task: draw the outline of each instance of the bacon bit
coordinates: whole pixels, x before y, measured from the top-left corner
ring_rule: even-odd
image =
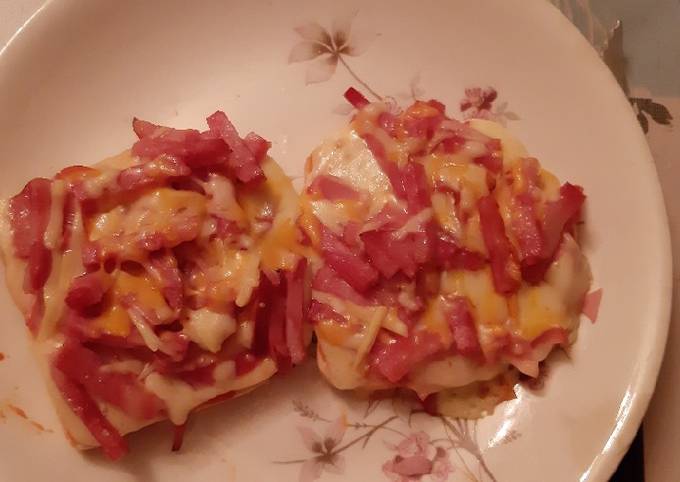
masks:
[[[264,173],[259,165],[258,160],[243,139],[241,139],[236,129],[223,111],[217,111],[206,119],[212,135],[220,137],[232,151],[228,159],[227,163],[234,171],[238,179],[243,182],[250,182],[264,177]]]
[[[520,269],[515,259],[510,242],[505,232],[504,224],[500,214],[498,204],[491,194],[480,199],[478,205],[482,235],[486,246],[489,252],[494,285],[497,292],[506,295],[514,292],[520,287]]]
[[[173,441],[171,449],[172,452],[176,452],[180,450],[182,446],[186,427],[186,423],[179,425],[174,425],[174,430]]]
[[[344,96],[347,101],[353,106],[357,109],[360,109],[369,104],[368,99],[364,95],[354,88],[350,87],[345,91]]]
[[[600,306],[603,293],[603,289],[599,287],[599,289],[592,291],[585,296],[583,304],[582,312],[586,317],[590,319],[593,324],[597,321]]]
[[[359,193],[352,187],[336,176],[330,175],[317,175],[308,188],[308,192],[312,194],[317,194],[326,199],[331,201],[344,200],[355,200],[359,199]]]
[[[6,359],[6,357],[4,353],[0,352],[0,361],[2,361]]]
[[[483,362],[483,356],[478,337],[477,329],[471,312],[469,299],[461,296],[455,296],[447,301],[448,306],[447,313],[447,320],[452,333],[454,346],[457,352],[463,356],[477,360],[481,363]]]
[[[364,292],[377,281],[379,276],[377,271],[367,262],[363,256],[352,251],[339,239],[335,236],[327,229],[322,229],[321,244],[321,248],[323,256],[329,267],[333,269],[340,277],[356,290],[360,292]]]

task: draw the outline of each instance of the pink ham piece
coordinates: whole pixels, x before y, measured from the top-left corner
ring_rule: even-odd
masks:
[[[45,247],[43,237],[49,221],[51,201],[51,181],[43,178],[36,178],[27,183],[23,190],[9,201],[8,211],[12,232],[13,245],[17,256],[27,261],[23,288],[26,293],[36,294],[43,287],[50,274],[52,258],[50,251]]]
[[[555,254],[561,241],[564,231],[570,227],[570,225],[577,221],[586,198],[581,187],[573,185],[569,183],[565,183],[560,189],[560,196],[559,200],[549,203],[545,207],[544,221],[542,226],[545,238],[545,244],[543,253],[544,257],[551,259]]]
[[[431,254],[431,245],[430,238],[427,232],[411,232],[402,237],[398,237],[395,232],[381,231],[372,231],[370,232],[362,233],[360,237],[363,242],[368,257],[373,265],[384,277],[389,279],[398,272],[404,273],[409,279],[414,277],[418,268],[429,261]]]
[[[87,429],[101,446],[103,453],[111,460],[116,461],[125,455],[128,451],[127,442],[102,413],[98,406],[81,385],[69,378],[57,368],[53,366],[52,377],[66,402],[74,413],[80,418]]]
[[[321,303],[315,300],[312,300],[309,310],[308,317],[312,323],[317,323],[331,320],[342,325],[349,323],[347,319],[338,313],[331,307],[325,303]]]
[[[65,303],[75,311],[80,312],[91,306],[98,304],[102,299],[104,295],[111,285],[111,277],[102,271],[94,271],[96,272],[87,273],[77,277],[72,281],[65,299]]]
[[[491,194],[479,200],[478,205],[482,235],[486,246],[489,253],[494,285],[497,292],[504,295],[511,294],[519,288],[520,282],[520,270],[513,253],[511,244],[505,232],[504,224],[500,214],[498,204]]]
[[[331,268],[327,266],[324,266],[317,271],[314,277],[312,285],[314,290],[331,294],[341,299],[350,301],[359,305],[368,305],[367,299],[356,291],[352,286],[344,280]]]
[[[149,273],[161,288],[165,299],[169,307],[175,310],[181,309],[183,305],[183,299],[184,293],[182,277],[175,257],[169,249],[165,249],[150,253],[149,258],[150,263],[147,268]]]
[[[118,188],[123,191],[131,191],[143,188],[155,187],[164,185],[168,179],[184,177],[191,174],[191,169],[182,161],[174,157],[160,157],[148,162],[133,166],[123,170],[119,174],[117,180]]]
[[[500,140],[496,139],[490,139],[485,143],[488,153],[474,159],[475,163],[483,166],[491,172],[497,174],[501,172],[503,165],[502,149]]]
[[[360,109],[369,104],[369,102],[363,94],[354,88],[350,87],[345,91],[344,96],[347,101],[353,106],[357,109]]]
[[[335,176],[322,174],[315,177],[308,189],[309,193],[316,194],[329,201],[348,200],[355,200],[359,199],[359,193],[354,188],[347,184],[339,178]]]
[[[381,168],[388,178],[395,194],[398,198],[407,202],[408,206],[408,210],[411,214],[415,214],[430,205],[429,189],[427,185],[427,181],[423,165],[417,162],[410,162],[401,170],[396,163],[387,158],[384,146],[376,137],[371,134],[366,134],[362,136]]]
[[[267,153],[271,146],[271,143],[253,132],[249,132],[243,140],[243,141],[246,146],[250,151],[258,164],[262,162],[267,155]]]
[[[522,277],[530,283],[538,283],[542,281],[559,248],[565,232],[573,228],[580,216],[581,210],[586,198],[581,187],[566,183],[560,189],[560,198],[556,201],[547,203],[544,208],[544,215],[541,227],[544,242],[540,260],[532,265],[522,267]]]
[[[264,175],[256,157],[245,142],[240,137],[236,129],[223,111],[217,111],[206,119],[212,135],[217,136],[222,139],[231,150],[228,161],[229,167],[234,170],[237,179],[243,182],[250,182],[262,178]]]
[[[599,287],[599,289],[592,291],[585,296],[583,304],[582,312],[593,324],[597,321],[598,315],[603,293],[603,289]]]
[[[479,342],[477,330],[470,308],[469,302],[465,297],[459,296],[455,296],[447,301],[447,319],[453,338],[453,343],[455,348],[458,353],[465,357],[483,361],[482,349]]]
[[[97,355],[92,351],[74,342],[67,342],[58,353],[54,361],[54,366],[71,380],[81,385],[91,397],[114,405],[133,417],[142,420],[149,420],[157,417],[164,408],[163,402],[153,394],[147,391],[143,385],[133,374],[112,372],[101,370],[101,363]]]
[[[465,249],[458,246],[455,241],[443,234],[434,237],[434,244],[433,255],[436,265],[448,270],[455,269],[461,269],[473,271],[479,270],[485,266],[487,261],[482,254]]]
[[[345,281],[353,288],[361,293],[364,292],[374,284],[378,279],[379,274],[362,256],[352,251],[339,239],[335,236],[327,229],[322,229],[321,244],[322,254],[327,264]]]
[[[426,360],[443,349],[443,344],[438,336],[430,332],[424,331],[417,333],[413,333],[406,337],[395,337],[389,343],[376,342],[373,346],[370,356],[372,366],[391,383],[396,383],[409,373],[415,365]]]
[[[223,140],[192,129],[175,129],[157,125],[134,118],[133,123],[133,129],[140,139],[132,146],[132,153],[140,158],[153,160],[161,156],[172,157],[183,162],[192,168],[197,168],[225,164],[231,150]]]

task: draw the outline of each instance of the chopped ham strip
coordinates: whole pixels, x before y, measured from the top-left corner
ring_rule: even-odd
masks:
[[[53,367],[52,376],[65,401],[71,409],[80,419],[95,439],[101,446],[104,453],[108,458],[115,461],[124,456],[128,450],[127,443],[118,431],[102,413],[98,406],[81,385],[66,377],[58,368]]]
[[[349,103],[356,108],[359,109],[370,103],[358,90],[351,87],[345,91],[344,96]]]
[[[355,200],[359,198],[359,193],[350,186],[337,177],[330,175],[319,175],[314,180],[308,189],[310,193],[318,194],[322,197],[331,201],[344,200]]]
[[[479,342],[477,330],[472,315],[469,302],[466,298],[460,296],[456,296],[449,300],[448,307],[447,320],[453,336],[453,341],[456,351],[463,356],[479,360],[482,355],[481,347]]]
[[[241,139],[237,131],[224,112],[218,111],[207,118],[208,125],[212,134],[221,138],[232,151],[228,160],[228,164],[235,172],[236,177],[243,182],[248,182],[262,178],[263,174],[262,170],[258,162],[258,157],[250,150],[249,143],[252,148],[254,143],[252,137],[248,144]],[[257,147],[256,152],[261,160],[264,156],[261,151],[261,147]]]
[[[328,264],[342,279],[359,292],[364,292],[373,285],[378,278],[378,272],[361,256],[352,251],[339,239],[328,230],[324,229],[322,233],[321,242],[321,247],[324,258]]]
[[[510,294],[517,290],[520,284],[520,270],[514,256],[510,242],[506,234],[504,224],[499,212],[498,204],[491,195],[481,198],[478,204],[482,232],[485,244],[489,252],[495,290],[502,294]]]
[[[598,317],[600,305],[602,298],[603,292],[602,287],[587,294],[584,300],[582,311],[583,314],[594,323],[596,322]]]
[[[383,376],[392,383],[397,383],[411,371],[415,365],[426,360],[444,348],[442,342],[436,335],[425,331],[405,337],[396,337],[385,343],[376,343],[371,354],[373,367]]]

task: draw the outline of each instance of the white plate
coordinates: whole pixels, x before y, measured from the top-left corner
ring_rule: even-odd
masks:
[[[321,138],[344,123],[341,94],[349,84],[407,101],[411,93],[444,101],[453,115],[463,116],[457,109],[467,87],[492,86],[499,92],[492,109],[478,114],[502,116],[536,156],[562,179],[584,185],[588,197],[586,245],[597,285],[606,290],[597,324],[584,321],[570,357],[556,358],[545,389],[539,393],[518,389],[518,398],[499,407],[494,415],[475,423],[451,422],[449,429],[439,420],[416,414],[408,422],[401,407],[385,402],[369,408],[367,403],[329,390],[311,364],[251,395],[206,411],[191,422],[181,454],[169,453],[170,429],[164,423],[131,438],[132,455],[115,465],[94,454],[81,455],[67,445],[30,357],[23,323],[3,289],[0,299],[6,315],[0,327],[0,349],[7,357],[0,364],[0,399],[4,416],[0,433],[0,479],[9,480],[171,481],[176,480],[265,481],[310,480],[321,471],[321,480],[408,480],[393,473],[395,458],[420,453],[433,461],[430,474],[421,474],[411,480],[545,481],[606,480],[633,438],[652,392],[666,336],[671,282],[669,241],[664,207],[649,150],[628,104],[609,72],[575,29],[549,3],[537,0],[333,2],[329,0],[262,1],[53,1],[41,10],[0,56],[0,195],[14,194],[30,177],[51,173],[65,164],[93,162],[121,150],[133,141],[130,122],[132,115],[175,126],[200,126],[204,116],[219,108],[227,111],[241,130],[255,130],[273,141],[272,153],[292,175],[300,175],[306,155]],[[323,76],[312,61],[288,64],[292,49],[302,39],[294,28],[314,23],[346,29],[354,11],[351,27],[352,54],[342,56],[331,79],[307,86],[304,79]],[[313,432],[326,439],[333,455],[321,456],[311,451]],[[29,418],[53,431],[40,431],[10,408],[21,407]],[[335,431],[332,421],[344,417],[348,427]]]

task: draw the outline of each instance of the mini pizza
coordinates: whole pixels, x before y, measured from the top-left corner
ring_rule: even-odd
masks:
[[[304,331],[307,263],[298,240],[298,199],[289,179],[268,155],[269,143],[252,132],[242,139],[224,113],[219,111],[207,118],[209,130],[178,130],[135,119],[132,126],[139,139],[132,148],[93,167],[74,166],[62,170],[53,178],[33,178],[19,194],[2,203],[2,248],[9,290],[24,316],[56,406],[68,436],[79,449],[100,446],[109,459],[117,459],[127,451],[124,435],[166,418],[181,429],[190,413],[202,407],[246,392],[303,359],[312,334]]]
[[[583,300],[591,281],[588,264],[575,238],[585,197],[580,187],[559,181],[547,171],[502,126],[482,119],[463,123],[447,117],[442,103],[417,101],[402,112],[383,102],[370,103],[353,88],[345,96],[358,109],[349,125],[316,148],[308,159],[299,223],[316,255],[309,258],[313,269],[312,298],[309,314],[316,336],[318,366],[330,383],[339,389],[376,390],[403,388],[415,391],[421,399],[454,388],[458,394],[499,391],[478,383],[490,381],[492,387],[516,380],[517,371],[531,377],[538,376],[539,364],[556,346],[567,346],[574,340]],[[483,413],[452,401],[452,415],[474,417]]]

